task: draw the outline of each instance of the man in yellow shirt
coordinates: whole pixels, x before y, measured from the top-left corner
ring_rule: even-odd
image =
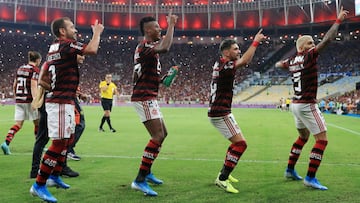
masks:
[[[117,90],[117,86],[112,81],[112,75],[108,73],[105,77],[105,80],[100,82],[99,86],[100,90],[101,101],[102,107],[104,111],[104,115],[103,115],[99,129],[100,132],[105,132],[104,128],[103,130],[103,125],[105,121],[106,121],[109,126],[110,130],[110,132],[116,132],[116,131],[111,125],[110,117],[110,113],[112,109],[113,98],[114,94],[119,95],[119,91]]]
[[[285,102],[286,106],[286,111],[289,111],[290,109],[291,99],[290,98],[286,98]]]

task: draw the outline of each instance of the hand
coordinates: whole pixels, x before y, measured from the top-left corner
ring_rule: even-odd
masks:
[[[91,25],[92,30],[94,34],[98,34],[101,35],[102,31],[103,33],[104,27],[102,24],[98,23],[98,20],[96,20],[94,24],[95,25]]]
[[[338,19],[342,21],[343,21],[349,12],[350,11],[344,10],[343,11],[343,6],[341,6],[340,11],[337,18]]]
[[[31,102],[31,106],[33,110],[37,109],[41,107],[44,101],[44,97],[39,97],[41,98],[37,98],[33,99],[32,104]]]
[[[40,108],[44,102],[44,98],[45,90],[43,87],[39,86],[38,85],[37,93],[31,104],[31,106],[33,109],[34,110]]]
[[[260,29],[256,35],[255,34],[254,41],[260,42],[265,40],[266,38],[267,37],[263,34],[262,33],[263,29]]]
[[[89,100],[90,100],[90,96],[86,94],[80,94],[79,97],[80,99],[86,102]]]
[[[85,56],[83,55],[79,55],[78,53],[77,58],[77,63],[79,64],[83,64],[85,59]]]
[[[172,8],[171,10],[170,8],[169,13],[167,17],[166,16],[168,25],[175,25],[177,21],[178,17],[177,15],[173,15],[172,12]]]

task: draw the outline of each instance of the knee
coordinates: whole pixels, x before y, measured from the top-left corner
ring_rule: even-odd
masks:
[[[234,143],[235,146],[242,149],[242,151],[245,151],[247,148],[247,142],[244,140]]]
[[[165,141],[165,136],[163,135],[159,135],[161,136],[156,136],[152,138],[157,141],[159,143],[163,143],[164,139]]]
[[[302,129],[298,129],[299,135],[302,139],[307,140],[308,140],[308,139],[310,135],[310,131],[306,128]]]
[[[68,139],[60,139],[56,140],[53,140],[52,143],[53,146],[58,147],[66,146],[68,142]]]
[[[247,149],[247,145],[248,146],[246,141],[242,141],[241,145],[244,149],[245,151]]]
[[[16,125],[18,128],[19,131],[21,129],[23,125],[20,123],[16,123]]]
[[[320,140],[327,141],[327,138],[326,131],[324,132],[322,132],[318,134],[314,135],[316,141]]]
[[[165,139],[167,135],[167,133],[161,132],[158,133],[151,137],[153,138],[153,139],[159,143],[162,143]]]

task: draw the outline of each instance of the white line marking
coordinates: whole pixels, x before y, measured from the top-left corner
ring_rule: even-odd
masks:
[[[225,160],[221,159],[215,159],[195,158],[177,158],[161,157],[156,158],[159,160],[181,161],[194,161],[215,162],[222,162]],[[126,159],[141,159],[141,157],[139,156],[132,156],[112,155],[81,155],[81,157],[92,158],[105,158]],[[280,161],[270,160],[240,160],[240,162],[250,163],[271,164],[282,164],[286,165],[287,161],[287,160]],[[339,166],[360,167],[360,163],[328,163],[325,162],[320,164],[322,165]],[[13,153],[9,156],[32,156],[32,153]],[[299,161],[296,163],[301,164],[308,164],[308,162],[301,162]]]
[[[340,129],[354,134],[357,135],[359,135],[360,137],[360,132],[358,132],[345,128],[334,124],[328,123],[327,124],[327,125]]]

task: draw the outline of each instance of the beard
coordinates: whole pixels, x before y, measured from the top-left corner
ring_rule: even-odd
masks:
[[[66,38],[69,39],[77,40],[77,34],[76,33],[74,34],[67,33]]]

